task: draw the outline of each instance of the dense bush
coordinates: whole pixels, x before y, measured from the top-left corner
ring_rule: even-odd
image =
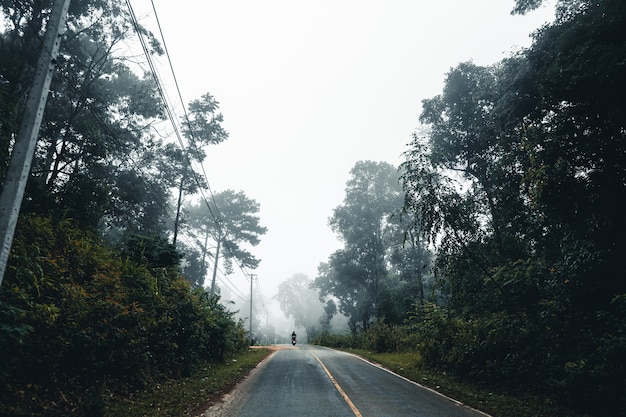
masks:
[[[55,222],[46,218],[31,216],[21,220],[13,245],[12,256],[0,293],[0,341],[6,354],[0,362],[0,414],[12,416],[27,415],[99,415],[102,411],[102,396],[106,390],[133,390],[167,377],[177,377],[191,372],[204,361],[220,361],[245,346],[245,331],[217,301],[201,290],[193,290],[181,277],[170,247],[164,246],[161,239],[133,239],[134,245],[147,249],[162,246],[167,253],[154,259],[171,259],[170,263],[156,263],[129,257],[124,258],[117,252],[103,246],[97,238],[74,226],[71,221]]]
[[[558,312],[550,311],[553,306],[547,305],[544,314],[538,318],[522,314],[496,313],[471,319],[462,319],[438,307],[433,307],[425,314],[418,314],[420,320],[412,321],[411,325],[420,339],[417,350],[435,367],[451,371],[462,377],[484,384],[492,384],[513,390],[521,389],[550,397],[562,403],[593,415],[612,416],[626,405],[626,382],[624,370],[626,347],[626,338],[615,336],[624,334],[624,323],[620,328],[608,330],[603,337],[601,328],[608,323],[602,318],[591,324],[558,322]],[[579,327],[579,332],[572,332],[568,327]]]
[[[343,349],[358,348],[362,348],[363,344],[363,335],[353,335],[352,333],[348,332],[341,334],[332,333],[326,330],[324,330],[314,338],[310,339],[309,343],[314,344]]]
[[[404,326],[388,325],[382,320],[373,323],[368,330],[355,336],[351,334],[339,335],[324,333],[313,342],[331,347],[364,349],[374,352],[417,352],[422,361],[421,365],[454,374],[462,379],[493,388],[536,394],[592,415],[603,416],[616,416],[616,411],[624,409],[626,396],[625,362],[626,354],[626,324],[623,320],[626,297],[617,297],[607,311],[599,312],[594,323],[566,323],[556,304],[547,302],[539,304],[540,314],[495,312],[465,319],[448,308],[429,303],[417,305]],[[579,332],[573,332],[569,327],[579,327]]]

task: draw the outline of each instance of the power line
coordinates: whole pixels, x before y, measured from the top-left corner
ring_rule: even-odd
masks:
[[[110,128],[100,115],[95,112],[90,106],[86,106],[87,110],[102,129],[103,129],[108,133],[112,140],[117,141],[117,136],[112,132]],[[230,289],[235,295],[243,300],[247,299],[225,275],[224,271],[218,267],[219,274],[217,276],[224,286]],[[185,235],[181,233],[181,237],[186,243],[189,248],[205,249],[194,234],[188,231],[197,242],[193,242]],[[127,157],[126,163],[130,162],[131,167],[141,172],[141,165],[134,159],[132,155],[126,155]],[[163,214],[169,217],[172,222],[175,214],[173,213],[169,205],[165,205],[163,208]],[[67,84],[75,93],[83,99],[86,97],[85,92],[81,91],[70,82]],[[156,186],[153,182],[149,181],[145,184],[158,193]],[[68,81],[72,80],[66,77]]]
[[[177,93],[182,106],[185,120],[189,128],[189,132],[193,140],[189,141],[189,145],[195,148],[195,142],[194,133],[190,123],[189,118],[180,89],[176,75],[165,39],[156,8],[153,0],[150,0],[161,39]],[[228,230],[223,231],[223,219],[216,201],[215,196],[210,186],[210,182],[207,175],[203,164],[199,164],[203,174],[211,200],[215,209],[214,214],[210,204],[202,192],[202,188],[198,182],[198,186],[209,212],[214,219],[219,229],[219,235],[225,238],[228,236]],[[224,242],[226,248],[233,256],[236,263],[244,275],[248,276],[248,273],[233,254],[233,250],[226,238]]]
[[[184,153],[185,159],[190,168],[192,168],[192,162],[184,144],[178,126],[167,101],[167,96],[159,78],[157,72],[144,39],[139,29],[139,25],[129,0],[126,0],[135,29],[138,36],[152,74],[157,85],[157,88],[164,102],[164,106],[168,116],[174,128],[174,132]],[[202,186],[193,169],[191,169],[191,173],[198,187],[202,199],[206,205],[209,212],[219,230],[219,235],[224,238],[225,247],[233,256],[235,263],[246,277],[248,274],[245,268],[234,255],[233,250],[227,239],[229,233],[227,229],[224,232],[224,223],[209,182],[203,165],[199,164],[203,173],[206,185],[211,196],[215,213],[204,193]],[[193,130],[189,122],[189,117],[186,110],[182,96],[167,47],[154,2],[151,2],[157,24],[164,47],[165,52],[174,81],[178,96],[181,102],[186,121],[189,126],[189,132],[193,139]],[[191,140],[189,143],[191,147],[195,147],[195,141]]]
[[[263,311],[263,312],[267,314],[267,310],[268,311],[265,305],[263,297],[261,291],[260,283],[258,277],[256,280],[257,296],[258,298]]]

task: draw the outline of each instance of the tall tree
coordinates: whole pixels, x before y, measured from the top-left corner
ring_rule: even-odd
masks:
[[[380,317],[384,315],[384,307],[387,303],[386,280],[391,267],[393,249],[402,245],[403,234],[401,229],[399,213],[403,202],[403,193],[398,181],[399,175],[397,169],[388,163],[368,161],[356,162],[351,172],[351,177],[346,184],[346,193],[343,205],[338,206],[329,220],[330,225],[344,243],[344,248],[331,255],[327,266],[321,269],[315,283],[323,295],[331,294],[339,300],[339,311],[348,316],[354,332],[358,323],[366,329],[372,317]]]
[[[228,134],[221,125],[224,116],[218,112],[219,104],[215,98],[208,93],[204,93],[200,98],[189,103],[187,116],[184,121],[183,133],[188,141],[188,148],[180,156],[182,163],[179,175],[180,181],[174,226],[173,241],[176,244],[184,192],[194,193],[202,183],[200,179],[202,175],[193,171],[191,164],[195,162],[202,163],[206,156],[205,147],[211,144],[219,144],[228,138]]]
[[[189,206],[188,209],[190,226],[200,233],[205,243],[203,247],[203,260],[210,251],[212,245],[213,271],[211,286],[211,294],[216,293],[216,279],[219,262],[224,258],[226,270],[231,271],[230,262],[234,259],[243,267],[255,269],[260,261],[246,249],[240,246],[242,243],[255,246],[260,242],[260,236],[266,233],[267,229],[260,225],[260,220],[257,214],[260,207],[257,202],[249,198],[241,191],[226,190],[213,195],[212,201]]]
[[[595,1],[558,1],[556,21],[537,32],[531,48],[488,68],[463,63],[449,73],[442,94],[425,102],[421,120],[425,125],[424,135],[416,137],[407,156],[403,181],[407,191],[406,210],[414,215],[414,227],[438,245],[437,274],[451,298],[448,306],[455,317],[480,321],[496,343],[481,355],[521,381],[537,380],[526,368],[532,362],[549,378],[559,382],[558,394],[577,406],[602,415],[614,415],[616,406],[609,398],[626,398],[623,372],[624,360],[614,354],[626,350],[623,337],[626,287],[624,262],[626,223],[624,219],[626,187],[626,123],[623,99],[626,89],[622,68],[626,59],[626,3],[614,0]],[[521,349],[522,342],[501,326],[493,327],[493,323],[517,323],[537,345],[535,349]],[[534,7],[543,2],[518,0],[518,13]],[[560,346],[547,356],[543,353],[546,346]],[[602,394],[591,387],[604,386]],[[503,352],[515,352],[515,359]]]
[[[301,327],[305,329],[307,340],[310,340],[316,336],[322,319],[326,318],[324,306],[319,299],[319,294],[318,290],[312,288],[312,280],[304,274],[296,274],[279,284],[277,295],[275,297],[278,301],[283,312],[288,317],[292,317],[296,327]]]
[[[90,3],[72,2],[68,22],[52,82],[51,91],[45,112],[28,188],[25,211],[56,213],[76,218],[85,226],[94,228],[101,224],[155,233],[162,227],[168,188],[152,170],[150,150],[154,148],[154,142],[150,140],[150,125],[162,117],[153,79],[139,75],[118,52],[121,44],[130,41],[134,35],[134,26],[122,2],[95,1]],[[11,134],[4,128],[15,125],[20,116],[24,89],[30,84],[32,53],[39,42],[41,29],[51,1],[24,3],[4,2],[2,10],[6,25],[0,37],[0,71],[9,103],[15,103],[1,124],[4,133],[0,135],[2,154],[10,148]],[[162,52],[152,35],[140,27],[141,35],[150,38],[151,53],[158,54]],[[138,189],[132,189],[129,184],[136,184]]]
[[[626,21],[626,6],[623,2],[606,0],[599,2],[581,1],[561,15],[558,24],[543,30],[528,53],[529,69],[524,80],[533,80],[531,93],[536,99],[527,119],[527,129],[533,132],[526,145],[532,159],[526,183],[531,201],[540,212],[536,236],[551,251],[544,254],[557,263],[565,275],[576,281],[576,308],[588,308],[592,311],[612,300],[615,296],[626,292],[626,270],[621,258],[626,251],[623,235],[626,231],[626,199],[615,197],[626,195],[626,111],[623,99],[626,89],[622,68],[626,59],[626,35],[622,29]]]
[[[413,213],[420,229],[433,242],[441,242],[442,255],[446,254],[455,260],[458,254],[470,262],[449,279],[456,279],[452,302],[469,313],[472,309],[484,309],[504,303],[511,305],[510,295],[490,272],[493,267],[511,259],[525,258],[528,248],[518,237],[528,232],[529,209],[526,198],[520,192],[528,161],[522,150],[517,132],[510,129],[511,121],[510,108],[502,105],[510,95],[508,73],[521,66],[516,57],[502,63],[488,67],[482,67],[469,63],[462,63],[448,73],[442,94],[424,101],[420,120],[424,125],[424,135],[415,135],[411,150],[407,154],[403,178],[404,186],[409,192],[407,206]],[[444,256],[440,256],[438,265],[443,265]]]

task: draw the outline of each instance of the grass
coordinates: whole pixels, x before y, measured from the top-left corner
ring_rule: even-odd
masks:
[[[252,369],[272,351],[268,349],[261,348],[249,350],[223,364],[208,365],[191,377],[173,380],[155,386],[151,389],[131,397],[110,396],[107,400],[105,416],[110,417],[194,417],[199,415],[244,377]],[[587,417],[562,408],[546,399],[519,393],[508,393],[468,383],[446,373],[427,369],[423,365],[418,353],[376,353],[354,349],[345,350],[367,359],[411,380],[435,390],[458,401],[496,417]]]
[[[248,372],[252,369],[272,351],[266,349],[251,349],[221,364],[208,364],[195,374],[190,377],[172,380],[156,385],[145,391],[129,397],[110,396],[106,399],[105,416],[110,417],[141,417],[145,416],[156,417],[177,417],[198,416],[212,404],[219,399],[222,393],[226,392],[247,375]]]
[[[404,353],[376,353],[355,349],[347,350],[348,351],[378,364],[404,377],[434,390],[474,408],[496,417],[587,417],[561,407],[547,399],[521,393],[511,393],[485,387],[476,386],[446,373],[427,369],[423,366],[419,354],[410,352]]]

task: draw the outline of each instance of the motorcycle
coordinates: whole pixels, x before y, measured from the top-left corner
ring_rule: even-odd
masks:
[[[292,335],[291,342],[292,340],[292,345],[294,345],[295,347],[296,343],[296,336],[294,335]]]

